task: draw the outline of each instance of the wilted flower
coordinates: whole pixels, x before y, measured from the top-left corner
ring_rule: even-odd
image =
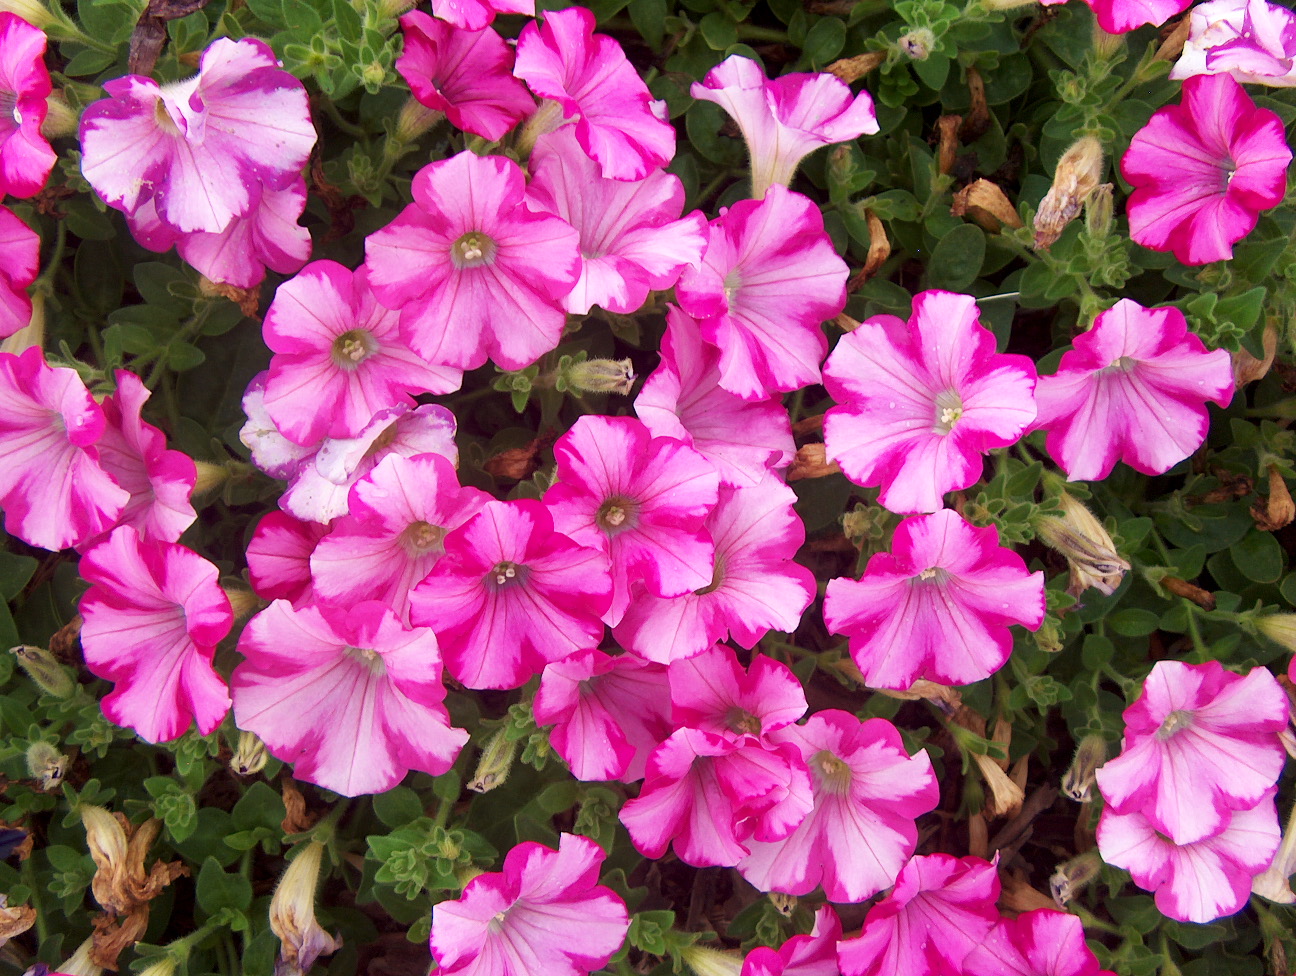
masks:
[[[281,944],[274,976],[300,976],[309,970],[319,956],[333,953],[341,944],[341,940],[330,936],[318,925],[314,910],[316,892],[324,845],[313,840],[305,846],[290,863],[274,892],[269,911],[269,925]]]
[[[1084,802],[1090,798],[1091,790],[1096,780],[1096,771],[1107,759],[1106,739],[1100,734],[1091,734],[1084,737],[1078,746],[1071,765],[1062,778],[1061,787],[1062,792],[1073,800]]]
[[[1074,219],[1089,196],[1099,184],[1103,166],[1103,145],[1096,137],[1087,135],[1075,142],[1059,159],[1051,187],[1039,206],[1034,222],[1035,248],[1047,248],[1057,241],[1066,225]]]
[[[1068,592],[1076,596],[1092,585],[1106,596],[1114,593],[1132,566],[1114,550],[1114,544],[1108,532],[1083,503],[1065,491],[1060,491],[1056,497],[1063,511],[1063,516],[1042,516],[1034,524],[1037,535],[1045,543],[1066,556],[1072,573]]]
[[[86,831],[89,852],[97,869],[90,886],[95,899],[104,910],[115,915],[128,915],[157,896],[163,889],[187,870],[182,864],[156,861],[150,869],[145,870],[144,859],[161,829],[161,821],[154,817],[135,827],[124,815],[111,813],[103,807],[85,804],[77,808]]]

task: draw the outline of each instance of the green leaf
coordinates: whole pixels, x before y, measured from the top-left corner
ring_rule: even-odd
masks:
[[[635,27],[654,51],[660,51],[664,40],[665,32],[664,20],[668,13],[668,6],[665,0],[631,0],[626,10]]]
[[[939,91],[945,84],[948,77],[951,65],[950,59],[943,54],[933,53],[927,59],[912,62],[911,67],[925,85],[935,91]]]
[[[15,599],[30,580],[39,562],[33,557],[0,552],[0,594],[6,601]]]
[[[935,247],[928,270],[928,287],[957,291],[967,287],[978,276],[985,255],[986,241],[984,232],[974,224],[963,224],[948,232]]]
[[[1145,636],[1152,633],[1158,629],[1160,620],[1159,615],[1148,610],[1136,608],[1129,608],[1115,611],[1107,617],[1108,627],[1119,635],[1131,637]]]
[[[196,885],[196,896],[199,906],[210,915],[215,915],[225,909],[247,912],[251,906],[253,893],[251,883],[239,874],[225,872],[215,858],[208,856],[199,872]]]
[[[736,25],[724,14],[717,12],[713,12],[704,16],[699,23],[699,29],[708,46],[717,51],[724,51],[730,46],[737,43],[738,38]]]
[[[1254,582],[1271,583],[1277,582],[1282,577],[1284,558],[1282,547],[1272,534],[1256,530],[1249,533],[1231,547],[1229,551],[1238,570],[1248,579]]]
[[[72,77],[82,77],[97,74],[115,63],[117,58],[115,53],[109,54],[96,50],[88,49],[79,52],[70,59],[63,69],[63,73]]]
[[[423,805],[415,791],[399,786],[375,797],[373,803],[375,814],[386,826],[395,828],[404,826],[424,815]]]
[[[804,58],[813,68],[820,69],[838,57],[842,52],[846,39],[846,27],[838,17],[823,17],[816,22],[807,33],[802,49]]]
[[[299,37],[308,38],[320,34],[323,29],[323,22],[320,16],[311,5],[301,0],[281,0],[282,8],[282,22],[287,29]]]

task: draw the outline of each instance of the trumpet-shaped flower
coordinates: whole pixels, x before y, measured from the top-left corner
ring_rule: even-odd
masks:
[[[799,720],[808,708],[802,684],[786,665],[762,654],[755,655],[749,669],[743,669],[731,647],[716,645],[700,655],[671,665],[668,671],[674,726],[701,730],[729,738],[746,735],[763,738]]]
[[[11,336],[29,324],[32,314],[32,301],[27,289],[36,280],[39,269],[40,236],[7,208],[0,206],[0,247],[6,258],[0,265],[0,338]]]
[[[1048,430],[1047,448],[1072,480],[1101,480],[1108,475],[1118,458],[1144,474],[1162,474],[1202,445],[1209,425],[1205,403],[1209,400],[1225,407],[1233,396],[1234,382],[1230,357],[1224,349],[1207,352],[1200,338],[1188,331],[1186,319],[1177,308],[1148,309],[1124,298],[1099,316],[1090,330],[1075,337],[1073,350],[1064,353],[1057,374],[1040,377],[1036,392],[1039,411],[1034,426]]]
[[[1201,264],[1232,257],[1232,246],[1253,230],[1260,211],[1279,205],[1286,191],[1286,169],[1292,158],[1281,119],[1273,112],[1256,106],[1237,82],[1229,75],[1199,75],[1184,80],[1182,103],[1159,109],[1144,128],[1135,134],[1121,162],[1122,175],[1135,188],[1128,201],[1129,233],[1136,242],[1154,250],[1170,251],[1184,264]]]
[[[129,727],[150,743],[178,739],[195,721],[201,735],[209,734],[221,723],[231,704],[225,681],[211,664],[216,646],[228,633],[234,621],[229,601],[219,585],[217,567],[190,550],[174,543],[142,540],[134,528],[124,524],[80,559],[80,573],[91,585],[79,604],[83,621],[81,640],[87,666],[96,675],[116,683],[114,688],[101,702],[104,714],[116,724]]]
[[[1111,972],[1101,969],[1097,959],[1086,944],[1083,925],[1078,917],[1069,913],[1050,909],[1038,909],[1023,913],[1014,919],[1002,918],[982,944],[973,949],[964,960],[962,970],[965,976],[1116,976]]]
[[[401,312],[401,327],[413,350],[429,362],[470,369],[491,360],[509,371],[523,368],[557,345],[566,320],[562,302],[579,275],[578,234],[569,224],[551,215],[534,213],[524,205],[524,178],[518,165],[505,157],[464,153],[426,166],[415,175],[412,189],[414,200],[394,221],[365,239],[370,286],[380,302]]]
[[[310,557],[321,538],[328,533],[328,526],[317,522],[302,521],[284,512],[274,511],[266,514],[258,523],[246,551],[250,582],[257,595],[267,600],[286,599],[297,609],[313,601],[313,582],[310,571]]]
[[[1296,86],[1296,13],[1286,7],[1263,0],[1208,0],[1193,7],[1190,13],[1190,32],[1179,59],[1168,76],[1173,80],[1183,80],[1198,74],[1229,73],[1239,82],[1284,87]]]
[[[745,56],[732,55],[709,72],[703,82],[691,85],[692,97],[720,105],[735,120],[745,139],[751,159],[753,197],[760,199],[772,184],[789,185],[802,159],[819,147],[856,140],[861,135],[880,131],[871,98],[866,91],[853,96],[848,86],[831,73],[792,73],[768,80],[759,64]]]
[[[47,114],[46,98],[51,94],[50,77],[43,60],[46,47],[46,34],[15,14],[5,11],[0,13],[0,198],[7,195],[23,198],[34,196],[44,187],[57,157],[41,130]]]
[[[1099,26],[1109,34],[1127,33],[1145,25],[1159,26],[1188,7],[1193,0],[1084,0],[1093,10]],[[1049,6],[1066,2],[1066,0],[1040,0],[1044,5]]]
[[[944,493],[968,487],[981,476],[983,453],[1016,442],[1035,418],[1036,367],[1027,356],[996,354],[994,334],[979,324],[977,307],[972,296],[932,290],[915,296],[910,321],[887,315],[873,317],[842,338],[825,365],[824,384],[838,405],[825,414],[824,433],[828,458],[838,462],[849,479],[863,486],[882,486],[879,503],[895,512],[933,512],[942,507]]]
[[[1045,614],[1044,573],[1030,573],[1020,555],[999,545],[995,527],[975,528],[953,511],[947,509],[903,521],[895,531],[891,552],[872,555],[859,581],[839,577],[829,582],[823,611],[829,629],[850,637],[850,652],[869,687],[905,690],[920,678],[947,684],[969,684],[994,674],[1007,660],[1012,650],[1011,624],[1021,624],[1033,630],[1041,625]]]
[[[245,660],[233,671],[232,688],[236,725],[259,736],[272,755],[294,765],[294,777],[348,796],[384,792],[396,786],[410,769],[438,775],[450,768],[469,735],[451,725],[442,703],[445,693],[436,638],[429,629],[406,629],[386,605],[370,600],[335,609],[320,605],[294,610],[286,601],[278,600],[250,620],[238,643]]]
[[[432,0],[431,4],[434,15],[458,28],[473,31],[477,31],[490,25],[497,14],[521,14],[527,16],[535,16],[534,0]]]
[[[842,932],[840,920],[831,906],[823,905],[816,911],[814,925],[810,934],[793,936],[777,949],[760,946],[749,951],[744,959],[740,976],[839,976],[836,953]]]

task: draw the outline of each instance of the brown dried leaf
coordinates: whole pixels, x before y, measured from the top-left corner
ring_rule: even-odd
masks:
[[[1296,506],[1282,474],[1275,465],[1270,465],[1268,471],[1269,493],[1263,509],[1259,504],[1252,506],[1250,511],[1258,529],[1271,532],[1284,528],[1296,518]]]
[[[788,470],[786,480],[790,482],[805,479],[826,477],[841,472],[839,464],[827,460],[825,444],[820,443],[805,445],[798,449],[797,454]]]
[[[853,83],[884,63],[888,56],[886,51],[874,51],[838,60],[828,65],[825,70],[849,85]]]
[[[955,193],[950,212],[955,216],[966,216],[987,232],[998,233],[1006,226],[1011,229],[1021,228],[1024,224],[1012,203],[999,185],[982,177]]]

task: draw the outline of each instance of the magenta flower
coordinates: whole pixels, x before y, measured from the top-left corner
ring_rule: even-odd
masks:
[[[492,141],[498,140],[519,121],[534,110],[535,102],[522,83],[513,77],[514,54],[500,35],[490,28],[465,30],[416,10],[400,17],[405,49],[394,65],[410,87],[415,98],[427,107],[444,113],[453,126]]]
[[[1207,352],[1201,340],[1189,331],[1183,314],[1174,307],[1147,309],[1124,298],[1097,318],[1091,330],[1075,337],[1073,350],[1064,353],[1057,374],[1040,377],[1036,392],[1039,413],[1034,426],[1048,430],[1047,449],[1072,480],[1100,480],[1108,476],[1118,458],[1146,475],[1162,474],[1202,446],[1209,428],[1206,400],[1226,407],[1235,391],[1230,357],[1224,349]]]
[[[604,178],[593,161],[582,151],[570,126],[540,137],[528,164],[531,176],[527,200],[541,211],[555,215],[575,227],[580,236],[581,271],[576,285],[563,302],[568,313],[585,314],[596,304],[612,312],[627,314],[638,311],[651,291],[671,288],[686,267],[697,264],[706,245],[706,218],[697,210],[680,220],[685,194],[679,177],[654,169],[643,180],[623,181]]]
[[[648,757],[675,729],[670,713],[670,691],[665,668],[630,655],[611,656],[589,648],[545,667],[533,704],[533,714],[538,725],[552,725],[549,742],[570,767],[573,775],[581,781],[619,780],[629,783],[643,778]]]
[[[1274,800],[1275,788],[1266,789],[1256,806],[1226,814],[1221,828],[1216,834],[1191,843],[1177,844],[1163,834],[1142,811],[1119,813],[1111,807],[1105,809],[1097,829],[1098,850],[1107,863],[1128,869],[1138,886],[1155,894],[1156,908],[1168,917],[1185,922],[1206,923],[1241,910],[1250,898],[1253,879],[1268,867],[1279,847],[1280,832]]]
[[[1256,83],[1279,87],[1296,86],[1296,12],[1266,0],[1209,0],[1194,6],[1190,13],[1190,32],[1179,58],[1169,76],[1173,80],[1183,80],[1197,74],[1228,73],[1241,83]]]
[[[162,222],[177,232],[221,233],[233,219],[249,215],[265,190],[284,190],[298,179],[316,139],[303,84],[281,68],[269,46],[259,40],[219,38],[204,52],[197,76],[162,87],[145,76],[128,75],[105,84],[109,97],[89,105],[81,117],[82,172],[107,204],[130,215],[151,199]]]
[[[79,602],[83,622],[81,640],[87,666],[96,675],[116,683],[101,703],[104,714],[115,724],[133,729],[144,739],[153,743],[177,739],[195,723],[201,735],[209,734],[221,723],[230,706],[228,688],[212,664],[216,646],[229,632],[234,621],[229,601],[219,585],[217,567],[190,550],[174,543],[142,540],[130,525],[118,527],[104,542],[90,550],[79,562],[80,574],[92,585]]]
[[[731,638],[744,648],[751,648],[771,630],[792,632],[817,592],[812,572],[792,560],[804,540],[804,525],[794,510],[795,493],[771,473],[758,485],[746,488],[721,487],[716,505],[703,526],[714,542],[714,569],[709,583],[678,596],[664,598],[639,585],[632,586],[630,604],[613,634],[623,647],[650,660],[667,663],[699,654],[718,641]]]
[[[610,625],[620,624],[630,600],[630,580],[640,581],[653,596],[676,597],[711,584],[714,546],[702,524],[717,500],[718,477],[703,457],[672,438],[653,438],[637,419],[582,416],[554,445],[558,477],[543,499],[553,514],[555,528],[579,544],[606,552],[611,560],[613,579],[612,603],[604,619]]]
[[[839,976],[837,961],[837,946],[842,934],[840,919],[829,905],[821,905],[816,912],[814,925],[811,934],[793,936],[777,949],[759,946],[748,952],[744,960],[740,976]]]
[[[1099,26],[1109,34],[1126,33],[1145,25],[1159,26],[1188,7],[1193,0],[1085,0],[1093,10]],[[1043,5],[1050,6],[1066,2],[1066,0],[1039,0]]]
[[[39,347],[32,346],[19,355],[0,354],[0,455],[5,458],[0,470],[0,505],[5,511],[5,531],[29,544],[54,551],[71,547],[111,529],[130,499],[130,493],[117,484],[98,463],[95,443],[103,436],[106,418],[73,368],[49,368]]]
[[[744,735],[753,735],[763,739],[800,719],[808,708],[802,684],[786,665],[762,654],[754,655],[750,669],[743,669],[732,648],[717,644],[704,653],[670,665],[668,672],[674,726],[706,731],[730,739]]]
[[[973,857],[957,858],[943,854],[913,857],[903,868],[892,891],[869,910],[860,937],[839,943],[838,955],[842,976],[941,976],[962,972],[961,962],[989,933],[1000,916],[995,906],[1000,888],[995,863]]]
[[[721,387],[720,351],[702,341],[697,322],[676,306],[667,306],[668,327],[661,346],[661,366],[647,378],[634,405],[637,416],[655,436],[673,437],[691,446],[717,468],[722,484],[747,487],[761,482],[769,469],[779,469],[790,465],[796,449],[787,412],[777,398],[748,402]]]
[[[244,659],[231,676],[236,725],[259,736],[272,755],[294,765],[293,777],[351,797],[393,789],[411,769],[438,775],[450,768],[469,735],[451,725],[442,703],[441,662],[434,635],[428,629],[406,629],[387,606],[375,601],[365,601],[338,608],[311,605],[295,611],[286,601],[277,600],[249,621],[238,643]]]
[[[1101,969],[1097,959],[1087,945],[1081,920],[1070,913],[1048,909],[1037,909],[1022,914],[1013,919],[1001,919],[982,944],[972,950],[961,965],[964,976],[1116,976],[1109,971]]]
[[[776,185],[759,201],[743,199],[710,223],[708,246],[701,265],[684,272],[675,292],[684,311],[697,318],[703,339],[720,350],[720,386],[745,399],[754,400],[820,382],[820,363],[828,347],[820,325],[840,312],[845,305],[848,270],[825,231],[821,212],[809,199]]]
[[[1027,356],[996,354],[994,334],[979,324],[979,311],[972,296],[930,290],[915,296],[909,323],[890,315],[875,316],[842,338],[825,365],[824,385],[839,405],[825,414],[824,433],[828,457],[838,462],[849,479],[863,486],[882,486],[879,503],[895,512],[933,512],[942,507],[944,493],[968,487],[982,476],[982,453],[1017,442],[1035,417],[1036,366]]]
[[[38,277],[40,241],[39,235],[7,208],[0,206],[0,247],[6,258],[0,265],[0,339],[12,335],[29,324],[32,312],[32,301],[27,289]]]
[[[851,655],[870,687],[905,690],[920,678],[947,684],[970,684],[992,675],[1007,661],[1012,649],[1011,624],[1037,629],[1045,616],[1044,573],[1029,573],[1022,558],[1010,549],[999,547],[996,527],[975,528],[952,510],[944,509],[933,514],[906,519],[895,530],[891,552],[872,555],[859,581],[839,577],[829,582],[824,605],[825,622],[831,631],[849,636]]]
[[[1142,695],[1122,714],[1126,725],[1121,754],[1103,765],[1097,772],[1097,782],[1110,808],[1117,813],[1142,812],[1155,829],[1181,846],[1218,834],[1227,824],[1229,812],[1253,808],[1276,781],[1287,757],[1277,734],[1287,725],[1289,708],[1285,693],[1268,670],[1257,667],[1244,676],[1225,671],[1217,661],[1196,665],[1175,661],[1158,661],[1145,681]]]
[[[1260,211],[1279,205],[1286,191],[1286,169],[1293,156],[1286,143],[1282,121],[1274,112],[1257,107],[1237,82],[1228,75],[1201,75],[1184,80],[1182,103],[1159,109],[1144,128],[1135,134],[1121,162],[1122,175],[1134,188],[1127,205],[1131,237],[1138,243],[1155,250],[1170,251],[1184,264],[1200,264],[1232,257],[1232,246],[1253,230]]]
[[[610,179],[641,180],[655,169],[668,165],[675,153],[675,133],[673,127],[653,113],[649,91],[614,38],[594,34],[595,18],[590,11],[580,7],[545,12],[543,24],[527,23],[518,38],[515,74],[538,96],[556,102],[564,118],[575,119],[577,140],[584,151],[599,164],[603,176]]]
[[[507,370],[521,369],[558,344],[566,319],[561,303],[579,274],[578,234],[570,225],[550,215],[533,213],[524,205],[524,178],[518,165],[507,158],[464,153],[426,166],[413,178],[413,201],[394,221],[365,239],[370,286],[381,303],[401,311],[401,327],[414,350],[429,362],[470,369],[482,365],[488,358]]]
[[[306,446],[325,438],[356,437],[380,410],[399,404],[413,405],[409,394],[453,392],[461,385],[462,371],[450,367],[429,365],[414,353],[399,335],[399,314],[378,304],[369,288],[367,272],[363,266],[354,273],[334,261],[316,261],[277,289],[262,326],[266,344],[274,352],[265,386],[265,407],[278,429],[291,440]]]
[[[861,721],[845,711],[825,710],[812,715],[804,724],[774,732],[773,739],[796,745],[813,781],[814,808],[787,838],[771,843],[749,842],[751,853],[738,864],[739,873],[760,890],[806,896],[821,885],[829,901],[860,902],[892,885],[915,849],[917,839],[916,818],[934,809],[939,801],[939,788],[926,751],[909,756],[895,727],[883,718]]]
[[[600,551],[580,546],[554,530],[550,511],[537,500],[488,501],[472,518],[444,538],[445,553],[411,595],[413,621],[437,632],[446,666],[453,677],[469,688],[517,688],[546,667],[577,651],[598,646],[605,629],[601,619],[612,597],[607,555]]]
[[[496,14],[514,13],[529,16],[535,16],[534,0],[432,0],[431,4],[434,15],[458,28],[474,31],[484,28],[491,24]]]
[[[772,80],[766,78],[760,64],[746,57],[734,54],[709,71],[703,82],[691,85],[692,97],[720,105],[735,120],[745,139],[751,159],[753,197],[759,200],[773,183],[789,186],[801,159],[822,146],[855,140],[862,134],[876,134],[879,130],[871,97],[866,91],[853,96],[848,86],[830,73],[791,73]]]
[[[563,832],[557,851],[532,841],[516,845],[505,858],[502,873],[480,874],[467,884],[458,900],[438,902],[433,908],[430,947],[439,971],[447,976],[583,976],[603,967],[620,948],[630,925],[623,900],[610,889],[597,884],[599,868],[606,855],[594,840]]]
[[[57,157],[41,130],[47,114],[46,98],[51,94],[51,81],[43,59],[46,48],[46,35],[15,14],[5,11],[0,13],[0,196],[31,197],[44,188]]]
[[[269,512],[259,521],[248,544],[246,554],[250,582],[257,595],[267,600],[284,599],[290,601],[296,610],[313,601],[313,582],[310,571],[310,557],[319,541],[329,530],[322,523],[301,521],[284,512]]]

